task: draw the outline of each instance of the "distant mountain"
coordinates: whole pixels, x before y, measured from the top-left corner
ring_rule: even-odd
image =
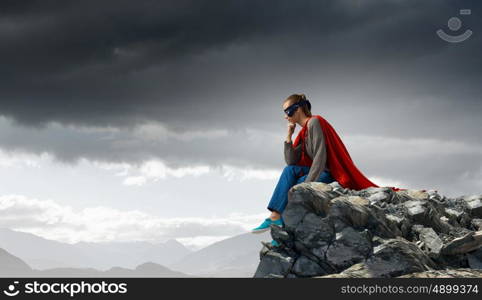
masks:
[[[163,265],[171,264],[193,252],[175,240],[171,239],[164,243],[155,244],[147,242],[116,242],[88,243],[82,242],[74,244],[75,249],[79,250],[91,256],[92,266],[99,268],[104,270],[113,266],[118,266],[128,268],[132,268],[147,261],[154,262]]]
[[[55,268],[44,270],[37,270],[33,269],[26,263],[19,258],[0,248],[0,277],[10,277],[14,276],[23,277],[173,277],[177,278],[184,277],[193,277],[182,273],[171,270],[168,268],[152,262],[147,262],[137,266],[135,269],[130,269],[118,267],[113,267],[106,271],[102,271],[92,268]]]
[[[171,264],[193,252],[175,240],[170,240],[164,243],[155,244],[146,242],[124,242],[88,243],[82,242],[74,244],[68,244],[42,238],[33,234],[16,231],[5,228],[0,228],[0,247],[10,252],[15,254],[35,269],[70,268],[94,268],[100,270],[106,270],[114,266],[126,268],[134,268],[139,265],[148,261],[163,265]]]
[[[148,262],[138,266],[134,269],[131,269],[119,267],[113,267],[105,271],[101,271],[91,268],[58,268],[43,270],[35,270],[32,272],[33,276],[44,277],[172,277],[176,278],[193,277],[170,269],[155,263]]]
[[[87,264],[91,267],[91,261],[89,255],[75,248],[68,244],[42,238],[33,234],[16,231],[5,228],[0,228],[0,247],[11,253],[13,253],[34,268],[38,269],[69,266],[70,267],[81,267]]]
[[[16,275],[27,274],[31,272],[32,270],[26,263],[19,258],[11,254],[5,250],[0,248],[0,276],[11,275]]]
[[[261,234],[257,234],[247,233],[235,236],[215,243],[209,246],[192,253],[188,255],[178,262],[173,264],[167,265],[171,268],[186,273],[198,276],[215,277],[252,277],[259,263],[259,252],[262,247],[261,241],[271,241],[271,237],[269,231]]]

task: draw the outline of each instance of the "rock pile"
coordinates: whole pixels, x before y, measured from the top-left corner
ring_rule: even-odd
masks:
[[[294,277],[395,277],[414,274],[457,274],[470,274],[481,277],[482,261],[482,195],[466,196],[455,198],[448,198],[439,194],[433,190],[428,191],[406,190],[395,192],[388,187],[372,188],[357,191],[342,188],[336,181],[330,184],[312,182],[298,184],[290,189],[286,208],[282,216],[285,224],[283,228],[272,225],[271,230],[272,238],[280,243],[280,247],[272,247],[265,243],[260,252],[260,262],[253,277],[289,278]]]

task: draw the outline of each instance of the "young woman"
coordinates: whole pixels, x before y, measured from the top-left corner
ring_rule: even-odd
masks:
[[[323,132],[318,119],[313,117],[310,110],[311,105],[304,94],[293,94],[286,99],[282,106],[285,113],[285,119],[288,121],[287,136],[284,142],[284,152],[285,160],[287,165],[283,171],[267,208],[271,211],[270,217],[265,219],[263,223],[251,232],[258,233],[269,230],[271,223],[279,226],[283,225],[281,215],[288,201],[288,190],[293,186],[299,183],[315,181],[329,183],[334,181],[326,165],[327,155]],[[292,136],[295,130],[296,124],[300,125],[306,132],[305,136],[298,135],[295,147],[292,142]],[[275,245],[275,240],[271,242]]]
[[[330,183],[336,180],[342,187],[357,190],[378,186],[365,177],[355,166],[346,148],[338,135],[331,125],[321,116],[311,114],[311,105],[304,94],[293,94],[284,101],[282,106],[285,113],[285,118],[288,122],[288,133],[284,145],[284,154],[287,165],[281,175],[267,208],[271,211],[271,215],[267,218],[257,227],[251,230],[254,234],[269,230],[271,224],[283,226],[281,215],[286,206],[288,199],[288,192],[291,187],[302,182],[319,182]],[[297,123],[302,127],[293,144],[292,137]],[[277,247],[277,243],[273,240],[272,245]],[[395,191],[399,191],[399,188],[391,187]]]

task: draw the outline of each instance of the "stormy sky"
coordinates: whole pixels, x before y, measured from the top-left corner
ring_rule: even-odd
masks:
[[[167,237],[176,237],[193,246],[202,246],[217,239],[242,232],[261,221],[267,214],[266,206],[285,162],[281,154],[286,127],[280,104],[292,93],[305,93],[312,104],[312,112],[326,118],[342,137],[357,166],[377,184],[420,189],[435,189],[448,196],[482,193],[482,55],[481,1],[373,1],[369,0],[299,1],[45,1],[2,1],[0,5],[0,166],[1,226],[25,230],[50,238],[68,241],[74,231],[80,240],[96,241],[123,239],[160,240]],[[439,28],[454,36],[471,29],[473,35],[461,43],[448,43],[435,34]],[[447,21],[456,16],[462,21],[459,30],[450,30]],[[94,222],[86,212],[95,211],[97,227],[85,224]],[[471,9],[471,15],[460,15],[460,9]]]

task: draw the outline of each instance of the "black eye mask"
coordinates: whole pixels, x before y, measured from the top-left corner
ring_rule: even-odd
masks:
[[[291,105],[283,111],[290,117],[293,116],[297,108],[303,106],[304,104],[308,104],[308,108],[311,109],[311,106],[308,100],[303,100],[299,102]]]

